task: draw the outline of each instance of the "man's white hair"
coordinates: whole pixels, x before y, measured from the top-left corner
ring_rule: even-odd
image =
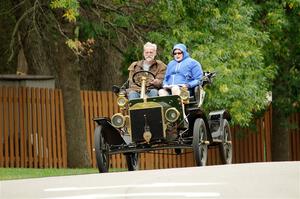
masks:
[[[144,49],[149,48],[153,48],[156,52],[157,48],[157,45],[153,43],[149,42],[148,42],[144,45]]]

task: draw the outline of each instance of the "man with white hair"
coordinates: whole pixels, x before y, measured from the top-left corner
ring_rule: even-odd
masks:
[[[158,91],[162,86],[162,84],[166,69],[166,65],[161,61],[159,60],[155,60],[155,56],[157,55],[157,45],[149,42],[147,42],[144,46],[143,52],[144,60],[136,61],[131,64],[128,69],[129,71],[129,87],[127,90],[128,98],[129,100],[137,98],[140,98],[140,88],[136,85],[134,84],[132,80],[133,74],[137,72],[142,70],[151,72],[155,75],[155,79],[152,80],[150,85],[147,89],[146,95],[149,97],[153,97],[158,96]]]

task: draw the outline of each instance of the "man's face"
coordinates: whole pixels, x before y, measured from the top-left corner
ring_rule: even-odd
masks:
[[[150,61],[154,60],[155,56],[156,56],[156,52],[154,48],[144,48],[144,53],[143,54],[146,61]]]

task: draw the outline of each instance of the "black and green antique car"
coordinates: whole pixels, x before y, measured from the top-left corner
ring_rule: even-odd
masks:
[[[229,123],[231,118],[229,113],[225,110],[212,111],[207,115],[201,107],[202,106],[205,94],[204,87],[212,82],[215,73],[205,72],[202,80],[197,87],[193,89],[191,96],[188,88],[182,87],[180,96],[176,95],[152,97],[147,97],[145,93],[150,81],[155,77],[151,72],[145,71],[139,71],[133,75],[133,82],[141,88],[141,98],[130,100],[127,99],[124,84],[121,88],[114,86],[113,89],[118,96],[117,103],[121,111],[115,114],[110,118],[99,117],[93,119],[97,124],[94,134],[94,139],[95,143],[94,147],[98,168],[101,173],[109,171],[109,165],[110,155],[121,153],[125,155],[129,171],[137,170],[139,163],[139,153],[164,149],[174,149],[175,154],[180,154],[183,149],[193,149],[195,162],[197,166],[205,166],[207,161],[208,148],[215,147],[219,148],[221,160],[223,164],[230,164],[232,161],[232,146],[230,128]]]

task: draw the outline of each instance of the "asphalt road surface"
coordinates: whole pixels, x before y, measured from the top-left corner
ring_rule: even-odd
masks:
[[[174,199],[197,198],[213,198],[217,199],[230,198],[245,198],[300,199],[300,162],[274,162],[272,163],[262,163],[240,164],[172,169],[151,170],[127,172],[81,175],[77,176],[51,177],[34,179],[20,180],[0,181],[0,199],[22,198],[65,199],[94,199],[101,198],[132,199]]]

